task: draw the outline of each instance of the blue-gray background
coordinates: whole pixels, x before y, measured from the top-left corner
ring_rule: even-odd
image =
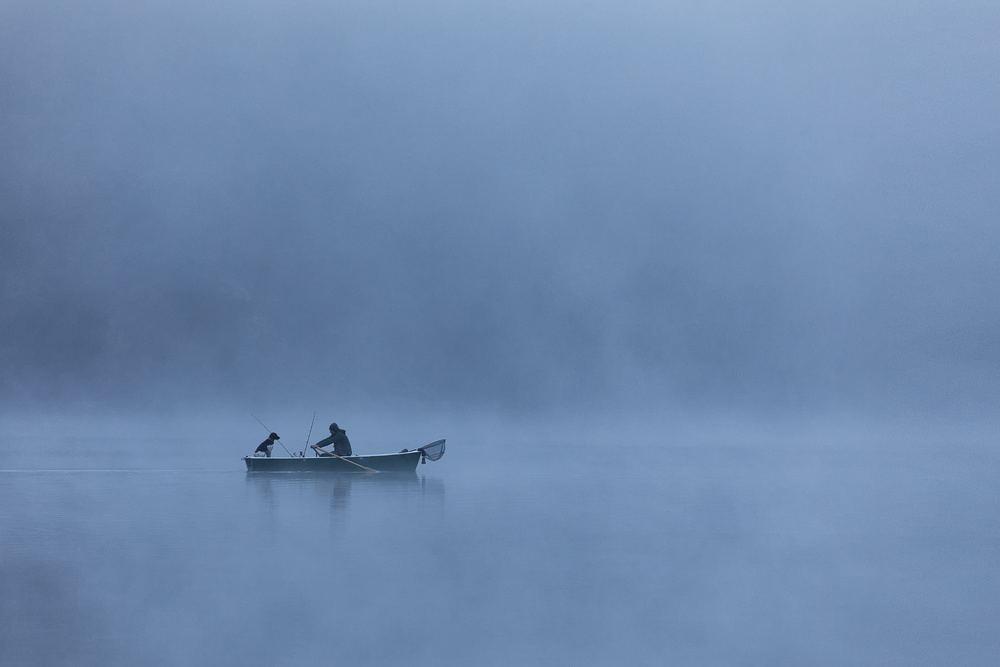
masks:
[[[675,405],[785,410],[985,410],[997,400],[998,205],[1000,6],[979,2],[873,3],[611,2],[8,2],[0,3],[0,183],[4,401],[89,401],[100,405],[327,400],[358,407],[406,404],[425,409],[657,409]]]
[[[403,660],[421,625],[447,616],[455,630],[444,661],[576,660],[649,662],[666,653],[681,662],[911,662],[958,654],[973,663],[994,654],[995,581],[985,564],[996,554],[995,405],[1000,397],[997,251],[1000,202],[1000,4],[983,2],[439,2],[0,0],[0,403],[4,484],[2,606],[6,660],[70,661],[77,640],[90,639],[78,661],[263,659],[317,659],[334,645],[301,643],[359,608],[368,621],[396,603],[387,631],[407,630],[377,655],[374,625],[358,625],[341,658]],[[297,447],[315,410],[319,433],[337,419],[362,452],[390,451],[448,437],[449,454],[421,469],[417,488],[360,483],[321,488],[292,480],[272,487],[243,479],[238,459],[264,435],[251,411]],[[269,574],[285,566],[320,577],[324,553],[361,569],[345,607],[327,608],[336,580],[292,594]],[[264,579],[259,608],[230,623],[205,612],[208,603]],[[248,643],[250,653],[210,652],[302,607],[319,618]],[[313,535],[317,508],[354,528]],[[473,631],[476,608],[510,646]],[[187,640],[191,653],[170,654],[156,630]],[[63,645],[44,633],[82,617]],[[103,562],[98,545],[122,541]]]

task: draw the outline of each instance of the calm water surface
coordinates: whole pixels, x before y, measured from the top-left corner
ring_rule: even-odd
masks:
[[[623,445],[613,448],[543,444],[515,446],[504,451],[449,441],[448,455],[411,476],[248,476],[237,456],[180,456],[155,441],[138,448],[69,441],[57,454],[40,441],[8,442],[0,482],[0,665],[248,665],[359,664],[451,665],[576,664],[612,665],[799,664],[991,664],[1000,650],[1000,456],[984,446],[907,446]]]

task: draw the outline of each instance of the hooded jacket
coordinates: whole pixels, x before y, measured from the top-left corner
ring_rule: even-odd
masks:
[[[346,430],[340,428],[332,432],[330,436],[314,444],[315,447],[324,447],[332,443],[334,447],[334,452],[339,456],[352,456],[352,450],[351,444],[346,434]]]

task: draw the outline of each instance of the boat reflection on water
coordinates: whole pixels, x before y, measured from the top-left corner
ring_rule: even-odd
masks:
[[[246,473],[247,486],[254,490],[256,496],[274,511],[283,506],[290,509],[303,501],[326,501],[335,513],[345,512],[350,506],[352,496],[361,494],[365,499],[365,506],[370,508],[396,499],[403,500],[414,499],[443,501],[445,492],[444,480],[410,473],[292,473],[267,474]]]

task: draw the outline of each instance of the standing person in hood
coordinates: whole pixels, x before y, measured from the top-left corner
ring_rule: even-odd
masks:
[[[334,453],[339,456],[352,456],[352,447],[345,430],[340,428],[335,422],[329,426],[330,436],[312,445],[313,449],[324,447],[330,444],[334,445]]]

